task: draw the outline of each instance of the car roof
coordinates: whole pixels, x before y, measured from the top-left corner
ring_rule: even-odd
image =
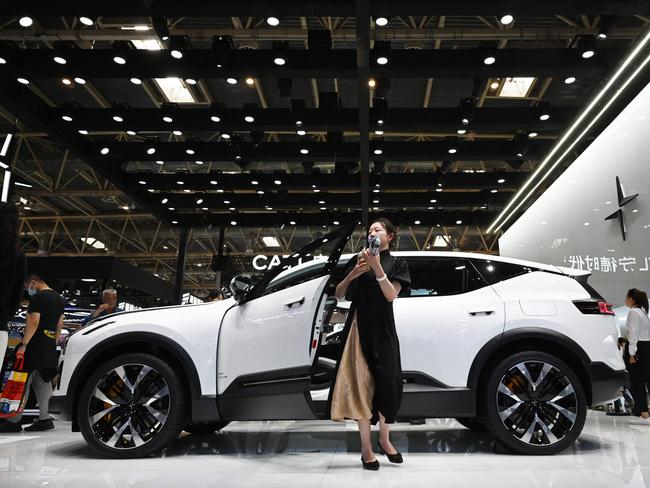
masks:
[[[583,271],[532,261],[480,253],[453,251],[391,251],[391,255],[395,257],[442,257],[465,258],[478,259],[489,261],[502,262],[526,266],[554,273],[560,273],[572,276],[577,276],[591,273]],[[327,259],[326,255],[321,256],[317,256],[312,260],[299,264],[288,269],[279,274],[273,281],[300,270],[304,270],[317,265]],[[341,255],[339,263],[346,262],[357,254],[347,253]]]

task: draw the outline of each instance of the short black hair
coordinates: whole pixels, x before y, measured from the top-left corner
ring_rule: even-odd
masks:
[[[37,281],[45,283],[44,279],[39,275],[37,274],[32,273],[31,275],[30,273],[25,281],[25,283],[28,283],[32,281]]]
[[[220,289],[219,291],[218,289],[216,290],[211,290],[209,293],[207,297],[208,301],[211,301],[215,299],[216,298],[223,298],[223,294]]]

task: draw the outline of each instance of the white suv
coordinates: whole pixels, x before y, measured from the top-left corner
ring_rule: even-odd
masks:
[[[192,432],[214,431],[234,420],[304,420],[329,418],[328,397],[341,344],[335,329],[345,320],[346,308],[332,296],[349,255],[340,257],[354,227],[338,229],[311,242],[256,281],[242,274],[231,281],[234,298],[205,304],[167,307],[115,314],[94,321],[70,337],[60,363],[61,381],[51,401],[51,410],[73,419],[73,430],[80,430],[88,443],[108,457],[141,457],[170,444],[182,429]],[[587,408],[615,399],[628,374],[617,348],[617,331],[610,305],[586,283],[588,273],[547,265],[480,254],[445,252],[393,252],[409,263],[412,282],[411,295],[394,300],[394,312],[401,349],[404,389],[399,419],[454,417],[469,428],[488,428],[502,445],[516,453],[549,454],[563,450],[575,440],[583,428]],[[331,246],[328,259],[300,262]]]

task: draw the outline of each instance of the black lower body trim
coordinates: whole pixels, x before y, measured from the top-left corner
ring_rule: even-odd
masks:
[[[615,370],[604,363],[600,362],[593,362],[588,365],[588,372],[591,384],[591,407],[608,403],[620,396],[621,388],[628,383],[628,372],[625,370]]]

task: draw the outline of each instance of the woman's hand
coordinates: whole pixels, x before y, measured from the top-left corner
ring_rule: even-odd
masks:
[[[372,255],[368,249],[364,249],[362,252],[362,257],[367,263],[370,267],[374,271],[376,276],[381,276],[384,274],[381,266],[379,253],[378,255]]]
[[[349,280],[351,281],[357,278],[369,270],[368,268],[368,264],[364,261],[363,260],[359,260],[355,266],[350,272],[348,275]]]
[[[635,364],[637,363],[637,359],[636,356],[630,356],[630,361],[629,359],[630,364]]]

